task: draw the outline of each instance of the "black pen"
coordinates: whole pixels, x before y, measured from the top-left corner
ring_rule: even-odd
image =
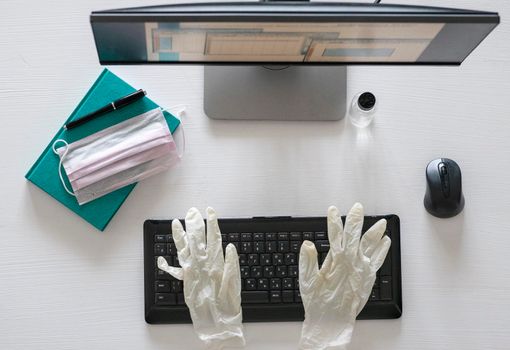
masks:
[[[103,114],[108,113],[126,106],[144,97],[147,93],[141,89],[133,93],[123,97],[95,111],[65,125],[63,129],[69,130],[81,125]]]

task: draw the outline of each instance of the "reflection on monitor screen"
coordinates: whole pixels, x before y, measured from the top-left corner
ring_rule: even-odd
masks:
[[[298,23],[258,22],[196,22],[166,23],[146,22],[145,27],[148,61],[157,62],[229,62],[361,62],[416,62],[445,25],[444,23],[322,23],[302,22]]]

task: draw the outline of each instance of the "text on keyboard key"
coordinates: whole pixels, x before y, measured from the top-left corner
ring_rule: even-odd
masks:
[[[171,293],[157,293],[156,296],[156,304],[161,305],[176,305],[176,295]]]
[[[271,291],[270,294],[270,302],[273,303],[280,303],[282,302],[281,295],[281,291]]]
[[[155,288],[156,292],[170,292],[170,281],[168,280],[162,280],[164,281],[159,280],[155,282]]]

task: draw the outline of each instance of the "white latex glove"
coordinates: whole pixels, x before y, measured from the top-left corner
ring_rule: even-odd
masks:
[[[299,348],[305,350],[344,349],[351,339],[356,317],[363,308],[369,297],[376,278],[376,273],[383,263],[392,242],[388,236],[383,237],[387,222],[383,219],[374,224],[360,239],[364,216],[362,204],[357,203],[352,208],[347,217],[344,229],[337,207],[329,207],[328,212],[328,237],[330,244],[330,250],[319,271],[318,267],[317,252],[314,244],[306,240],[301,247],[299,265],[299,279],[300,291],[304,306],[305,315]]]
[[[160,269],[183,281],[185,302],[189,309],[195,330],[201,340],[206,343],[207,349],[219,349],[232,346],[244,346],[245,342],[243,334],[241,302],[241,285],[239,261],[235,245],[229,244],[226,248],[225,260],[223,255],[221,234],[214,209],[207,207],[207,247],[206,245],[204,221],[199,211],[195,208],[191,208],[188,212],[185,219],[187,232],[185,232],[179,220],[173,220],[172,225],[173,238],[177,249],[178,259],[182,268],[169,266],[163,257],[159,257],[157,262]]]

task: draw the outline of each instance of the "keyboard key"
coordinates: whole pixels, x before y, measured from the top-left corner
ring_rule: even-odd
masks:
[[[281,279],[277,278],[272,278],[270,281],[270,286],[271,290],[277,290],[281,289]]]
[[[273,232],[271,233],[266,233],[266,240],[269,241],[275,241],[277,238],[277,234]]]
[[[315,240],[327,240],[327,236],[325,232],[315,232]]]
[[[276,252],[277,248],[277,242],[275,241],[267,241],[266,244],[266,251],[267,253],[271,253]]]
[[[272,259],[271,254],[261,254],[260,257],[260,265],[263,266],[272,265]]]
[[[155,282],[155,291],[158,292],[170,292],[170,281],[166,280],[163,281],[159,280]]]
[[[177,251],[176,248],[175,243],[168,243],[167,246],[167,250],[168,254],[172,256],[177,255]]]
[[[229,233],[228,236],[228,240],[231,242],[235,241],[239,241],[240,236],[239,233]]]
[[[165,235],[161,235],[159,234],[154,236],[154,241],[157,243],[164,243],[168,240],[166,240],[166,236]]]
[[[258,290],[269,290],[269,283],[268,279],[264,278],[260,278],[262,279],[258,279],[257,286]]]
[[[300,303],[302,302],[301,295],[299,290],[295,290],[294,293],[294,299],[296,303]]]
[[[251,304],[258,303],[268,303],[269,299],[267,291],[244,291],[246,292],[241,292],[241,298],[243,303]]]
[[[281,296],[281,292],[279,291],[271,291],[270,294],[270,302],[273,303],[281,303],[282,301]]]
[[[251,242],[252,240],[252,233],[241,233],[241,241],[246,242]]]
[[[277,277],[287,277],[288,273],[287,272],[287,266],[277,266],[276,269],[275,273]]]
[[[252,253],[252,242],[241,242],[241,252],[244,253]]]
[[[374,288],[371,293],[369,300],[371,301],[375,301],[380,299],[379,296],[379,290]]]
[[[166,244],[164,243],[156,243],[154,247],[154,254],[157,255],[166,255],[167,253]]]
[[[174,242],[173,235],[171,234],[167,234],[166,237],[166,242]]]
[[[292,253],[286,253],[285,256],[284,260],[286,265],[293,265],[297,264],[297,261],[296,254]]]
[[[253,251],[256,253],[264,253],[265,251],[265,242],[258,241],[260,242],[254,242],[253,245]]]
[[[278,251],[282,253],[286,253],[290,251],[290,248],[289,241],[278,241]]]
[[[391,278],[390,276],[382,276],[380,280],[380,298],[383,300],[388,300],[392,299]]]
[[[227,236],[227,234],[221,234],[222,241],[223,243],[228,241]]]
[[[273,253],[273,265],[284,265],[284,259],[283,254],[279,253],[275,253],[274,255]]]
[[[171,293],[156,293],[156,298],[155,303],[159,305],[176,305],[176,295]]]
[[[281,240],[288,240],[289,238],[289,234],[286,232],[279,232],[278,234],[278,238],[279,242]]]
[[[236,241],[232,242],[228,242],[235,246],[237,252],[241,251],[240,250],[240,243]]]
[[[250,276],[250,267],[248,266],[240,266],[241,279],[242,278],[249,278]]]
[[[284,278],[283,281],[283,289],[291,290],[294,289],[294,283],[292,278]]]
[[[283,297],[282,298],[284,303],[290,303],[294,302],[294,291],[288,290],[284,290],[282,294]]]
[[[252,266],[251,269],[251,277],[258,278],[262,277],[262,267],[260,266]]]
[[[290,235],[290,240],[293,241],[301,241],[302,239],[302,233],[300,232],[291,232]]]
[[[239,254],[239,259],[240,265],[246,265],[248,264],[247,255],[245,254]]]
[[[256,241],[264,241],[264,233],[254,233],[253,236],[253,240]]]
[[[294,285],[294,289],[299,290],[299,278],[295,278],[293,279]]]
[[[259,255],[257,254],[249,254],[248,257],[248,265],[250,266],[259,265]]]
[[[328,252],[330,247],[330,245],[329,241],[325,241],[324,240],[320,241],[315,241],[315,245],[317,249],[318,252]]]
[[[163,271],[158,268],[156,268],[155,277],[156,280],[166,280],[173,279],[173,277],[169,274],[167,272]]]
[[[274,266],[264,266],[263,271],[263,276],[266,277],[270,278],[275,276],[274,270]]]
[[[314,232],[304,232],[303,235],[303,240],[306,240],[313,241],[315,236],[314,237]]]
[[[252,290],[256,290],[257,288],[256,284],[256,280],[251,278],[247,279],[246,280],[246,284],[245,286],[246,290],[250,291]]]
[[[185,305],[185,301],[184,294],[182,293],[178,293],[177,296],[177,305]]]
[[[291,277],[297,277],[298,275],[298,266],[296,265],[292,266],[289,266],[288,269],[288,275]]]
[[[388,276],[392,275],[391,268],[391,248],[384,262],[379,271],[379,274],[382,276]]]
[[[302,243],[301,241],[291,241],[290,244],[290,251],[295,253],[299,253]]]
[[[182,281],[176,280],[172,280],[174,281],[170,281],[170,292],[175,293],[182,292]]]

